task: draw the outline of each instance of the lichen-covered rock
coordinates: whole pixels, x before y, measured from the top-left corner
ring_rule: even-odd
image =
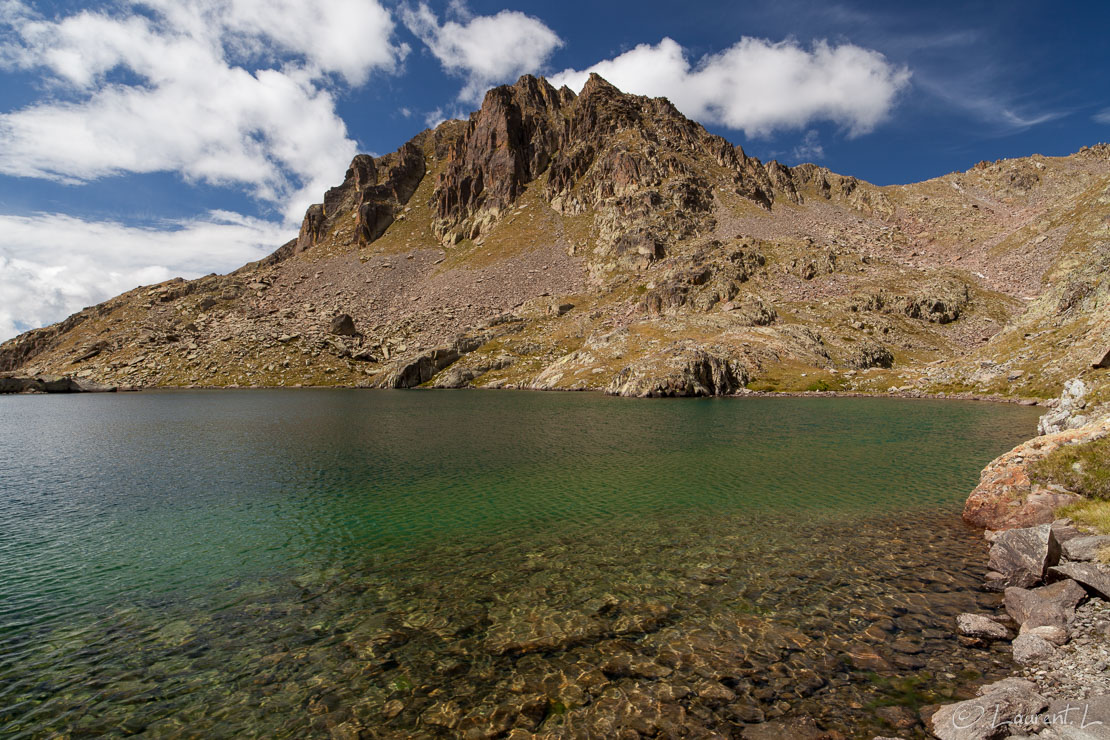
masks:
[[[1064,445],[1082,443],[1100,439],[1110,434],[1110,416],[1082,427],[1037,437],[1022,444],[991,462],[982,472],[979,484],[966,501],[963,513],[963,519],[971,525],[997,530],[1053,522],[1055,508],[1080,500],[1079,496],[1065,490],[1050,488],[1034,483],[1029,477],[1029,465]]]

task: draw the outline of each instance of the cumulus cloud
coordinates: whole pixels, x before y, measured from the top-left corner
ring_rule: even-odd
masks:
[[[423,2],[416,8],[405,8],[402,12],[402,21],[423,42],[448,72],[465,78],[466,83],[459,95],[459,100],[479,103],[487,87],[512,80],[525,73],[534,73],[541,69],[555,50],[564,44],[558,35],[538,19],[517,11],[505,10],[491,16],[472,16],[461,3],[452,3],[451,10],[459,19],[441,22],[434,12]]]
[[[908,69],[891,64],[881,53],[848,43],[835,45],[819,40],[807,48],[792,39],[778,42],[746,36],[721,53],[706,55],[692,65],[682,47],[669,37],[654,45],[645,44],[584,70],[567,69],[551,78],[554,83],[580,90],[591,72],[596,72],[626,92],[668,97],[682,112],[695,119],[743,131],[748,136],[765,136],[782,129],[802,129],[814,121],[828,121],[843,127],[850,137],[870,132],[889,115],[899,93],[907,86],[911,75]]]
[[[8,66],[43,72],[55,95],[22,109],[0,114],[0,173],[78,183],[122,173],[177,172],[189,181],[245,187],[257,198],[278,205],[291,223],[342,172],[356,148],[336,110],[335,84],[361,85],[372,71],[393,71],[408,49],[394,42],[392,16],[375,0],[333,0],[322,5],[293,0],[139,0],[110,11],[84,11],[59,19],[42,18],[20,3],[7,0],[0,18],[7,26],[0,58]]]
[[[288,238],[288,232],[278,224],[217,210],[197,219],[160,224],[150,227],[135,227],[109,221],[88,221],[61,214],[38,214],[27,216],[0,215],[0,296],[0,342],[32,327],[45,325],[139,285],[160,282],[176,276],[195,277],[214,271],[226,271],[261,257]]]

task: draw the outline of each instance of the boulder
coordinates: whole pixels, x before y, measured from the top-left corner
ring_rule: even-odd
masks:
[[[1051,580],[1062,579],[1071,579],[1092,594],[1104,600],[1110,600],[1110,568],[1093,563],[1076,563],[1063,564],[1049,568],[1049,576]]]
[[[1073,520],[1066,518],[1058,519],[1052,522],[1052,528],[1054,535],[1061,546],[1073,539],[1084,536],[1075,526]]]
[[[1076,537],[1062,543],[1062,556],[1070,561],[1079,561],[1088,562],[1093,561],[1097,558],[1099,551],[1105,548],[1110,548],[1110,536],[1100,535],[1087,535]]]
[[[1004,531],[997,535],[990,550],[989,569],[1002,576],[992,580],[990,586],[997,591],[1012,586],[1028,588],[1042,581],[1048,568],[1058,563],[1060,558],[1060,547],[1048,523],[1033,527]]]
[[[331,321],[329,331],[334,334],[342,336],[357,336],[358,334],[352,317],[348,314],[343,313],[335,316]]]
[[[982,688],[981,695],[977,698],[941,707],[931,717],[932,733],[942,740],[992,740],[1010,735],[1007,724],[1019,716],[1024,717],[1038,713],[1048,706],[1048,701],[1036,692],[1036,688],[1032,682],[1016,679],[1007,679]]]
[[[1028,623],[1021,628],[1021,635],[1029,634],[1034,635],[1043,639],[1058,647],[1067,643],[1070,637],[1067,629],[1056,626],[1043,626],[1029,627]]]
[[[1087,596],[1082,587],[1073,580],[1064,580],[1045,587],[1032,590],[1013,587],[1006,589],[1004,599],[1007,612],[1022,627],[1056,626],[1066,628],[1074,618],[1075,608]]]
[[[1036,634],[1026,633],[1018,636],[1012,644],[1014,661],[1022,665],[1039,662],[1050,657],[1055,654],[1056,648],[1053,644]]]
[[[39,379],[24,377],[6,376],[0,378],[0,393],[45,392],[45,385]]]
[[[958,633],[965,636],[983,640],[1002,640],[1009,639],[1010,633],[1006,627],[993,619],[980,615],[966,613],[958,616],[956,620]]]

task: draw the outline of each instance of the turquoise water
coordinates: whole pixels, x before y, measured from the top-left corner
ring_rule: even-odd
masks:
[[[892,638],[925,636],[960,610],[975,608],[980,540],[957,521],[959,508],[985,462],[1032,434],[1036,412],[1016,406],[878,399],[747,399],[644,401],[572,394],[307,390],[0,397],[0,659],[0,735],[290,736],[359,732],[495,736],[506,712],[524,729],[566,733],[608,718],[614,690],[636,707],[635,691],[693,693],[645,703],[683,711],[682,726],[717,728],[807,713],[850,733],[870,724],[867,705],[907,694],[895,684],[917,671],[936,677],[922,692],[961,690],[947,675],[982,661],[938,634],[916,654],[878,649],[890,676],[877,684],[844,663],[865,612]],[[758,635],[769,645],[787,628],[823,645],[738,662],[704,675],[666,657],[708,629],[717,645]],[[809,693],[767,692],[766,676],[812,670],[823,684]],[[598,684],[566,679],[553,688],[541,680],[568,663],[594,665]],[[635,659],[661,668],[602,670],[616,642]],[[695,688],[703,680],[717,681],[736,696],[706,700]],[[543,696],[544,708],[494,709],[520,696]],[[723,614],[745,614],[753,625],[721,624]]]

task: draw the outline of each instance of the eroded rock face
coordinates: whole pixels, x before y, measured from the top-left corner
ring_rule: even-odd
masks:
[[[572,103],[574,95],[567,87],[557,90],[545,80],[524,76],[515,85],[496,87],[487,93],[480,110],[471,116],[466,133],[448,152],[449,161],[434,190],[435,222],[433,228],[438,236],[448,243],[479,236],[485,226],[518,198],[528,184],[547,168],[552,155],[558,148],[562,131],[557,120],[561,111]]]

